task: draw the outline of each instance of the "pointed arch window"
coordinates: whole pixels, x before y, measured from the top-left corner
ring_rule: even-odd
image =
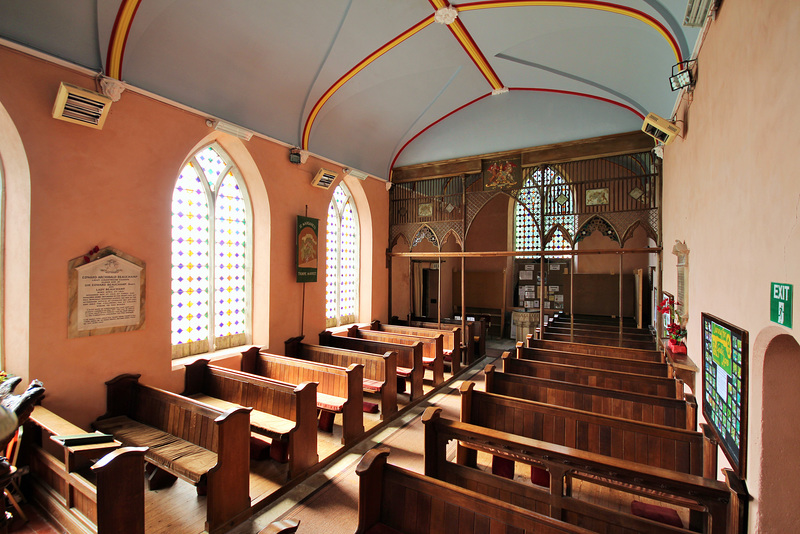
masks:
[[[250,203],[239,172],[227,154],[215,143],[198,151],[183,168],[176,182],[172,198],[172,313],[171,317],[173,358],[212,351],[247,343],[250,294],[249,266]]]
[[[344,184],[339,184],[334,190],[332,199],[328,209],[327,220],[326,271],[326,327],[352,323],[357,320],[358,312],[359,254],[359,227],[357,211],[351,194]]]
[[[542,239],[547,238],[543,250],[572,250],[572,244],[569,236],[574,234],[576,223],[573,192],[568,180],[552,167],[533,167],[525,170],[526,177],[522,188],[518,193],[515,208],[515,250],[542,250]]]

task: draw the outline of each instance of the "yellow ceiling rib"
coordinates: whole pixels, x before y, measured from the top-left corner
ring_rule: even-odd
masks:
[[[131,26],[137,10],[142,0],[124,0],[119,8],[109,43],[106,65],[107,76],[116,79],[121,80],[121,70],[125,47]]]
[[[393,48],[431,24],[434,21],[433,14],[422,21],[385,44],[350,70],[328,89],[316,103],[308,117],[305,124],[302,137],[302,149],[308,150],[310,131],[314,121],[323,106],[333,95],[340,88],[347,82],[381,56]]]
[[[669,31],[659,22],[652,17],[638,10],[625,6],[590,0],[509,0],[505,1],[487,1],[464,4],[457,6],[458,12],[507,7],[527,7],[534,6],[557,7],[569,7],[598,10],[618,14],[636,19],[652,27],[668,41],[678,62],[682,62],[682,56],[679,46]]]

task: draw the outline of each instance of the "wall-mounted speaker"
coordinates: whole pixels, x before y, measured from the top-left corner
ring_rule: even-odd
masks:
[[[681,129],[676,124],[653,113],[649,113],[646,117],[641,128],[644,132],[662,143],[666,145],[673,141],[680,133]]]

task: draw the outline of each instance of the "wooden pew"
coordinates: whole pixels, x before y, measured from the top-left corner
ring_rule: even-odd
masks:
[[[433,382],[434,386],[441,384],[444,380],[444,358],[443,354],[444,340],[442,334],[438,334],[434,337],[427,337],[405,334],[381,331],[375,331],[368,328],[362,330],[358,325],[354,325],[346,330],[346,335],[349,337],[380,341],[385,341],[391,343],[402,344],[410,346],[420,342],[423,346],[423,363],[424,367],[432,369],[433,373]],[[341,335],[335,331],[333,335]]]
[[[554,333],[548,332],[546,328],[542,333],[542,339],[549,340],[583,343],[603,345],[617,347],[640,348],[638,349],[656,350],[657,346],[655,340],[649,341],[635,340],[611,338],[590,334],[574,335],[559,333]]]
[[[569,365],[514,358],[509,352],[505,352],[502,357],[502,372],[586,385],[628,391],[648,395],[677,399],[684,399],[684,386],[683,381],[677,378],[670,378],[650,376]]]
[[[93,423],[95,429],[111,434],[125,446],[149,447],[144,458],[158,468],[204,489],[207,495],[207,517],[205,527],[209,533],[222,532],[246,519],[251,513],[249,491],[249,409],[240,407],[225,411],[171,392],[138,383],[140,375],[122,374],[107,383],[107,412]]]
[[[285,341],[285,355],[292,357],[345,368],[353,364],[359,364],[363,366],[363,390],[372,393],[378,393],[381,398],[380,407],[382,420],[389,420],[397,411],[397,353],[393,351],[388,351],[382,354],[377,354],[302,343],[303,336],[298,336]]]
[[[346,445],[351,445],[364,434],[363,409],[363,365],[354,363],[345,368],[260,352],[259,347],[252,347],[241,354],[240,371],[295,385],[307,382],[317,382],[316,407],[322,412],[320,416],[320,428],[325,431],[331,431],[334,413],[342,413],[342,442]]]
[[[524,347],[521,341],[516,344],[516,358],[541,361],[624,372],[652,376],[657,376],[670,378],[674,376],[673,369],[666,363],[632,360],[607,356],[598,356],[594,355]]]
[[[723,470],[727,482],[642,465],[466,423],[444,419],[440,407],[428,407],[422,418],[425,429],[425,475],[433,477],[571,523],[588,527],[597,532],[640,532],[644,533],[671,532],[703,532],[709,534],[744,534],[747,529],[745,514],[749,497],[741,480],[729,469]],[[676,504],[690,510],[690,524],[680,529],[579,500],[572,495],[573,482],[587,479],[600,482],[604,485],[629,494],[631,498],[642,497],[659,500],[666,504]],[[448,461],[447,446],[453,441],[543,470],[548,475],[544,487],[520,483]]]
[[[609,389],[512,374],[497,371],[494,365],[490,364],[485,367],[485,388],[487,392],[529,400],[637,421],[675,428],[693,430],[697,429],[697,402],[691,394],[686,400],[645,395],[622,390]]]
[[[384,354],[389,351],[395,352],[397,356],[397,374],[398,380],[408,378],[410,382],[410,393],[411,401],[423,396],[423,382],[424,370],[422,356],[422,343],[418,342],[411,346],[400,344],[348,337],[340,335],[335,335],[329,331],[325,331],[319,334],[319,345],[328,346],[378,354]]]
[[[619,323],[593,323],[577,320],[571,324],[569,317],[562,317],[560,316],[549,323],[549,326],[568,328],[572,327],[578,329],[619,333],[620,328]],[[653,336],[653,332],[648,328],[640,328],[633,326],[622,325],[622,332],[625,334],[640,334]]]
[[[548,517],[454,485],[387,464],[388,447],[369,450],[357,465],[356,473],[359,477],[358,526],[355,534],[440,533],[482,532],[487,533],[552,534],[560,533],[589,534],[590,531]]]
[[[602,356],[607,356],[645,361],[660,362],[664,361],[663,355],[660,351],[622,347],[612,347],[605,345],[601,345],[582,343],[573,343],[565,341],[560,341],[544,339],[536,339],[531,336],[528,336],[526,346],[530,348],[536,348]]]
[[[655,337],[651,332],[641,333],[643,332],[617,331],[598,329],[593,327],[565,326],[550,324],[544,328],[544,333],[561,334],[569,335],[572,334],[581,337],[585,336],[596,337],[615,341],[621,338],[625,340],[647,342],[655,343]]]
[[[716,471],[714,459],[710,457],[704,466],[704,451],[705,441],[702,433],[639,422],[531,401],[474,390],[474,382],[464,382],[461,387],[462,401],[460,421],[572,448],[609,456],[623,460],[699,476]],[[459,457],[469,465],[474,465],[474,455],[459,448]]]
[[[369,327],[371,330],[402,334],[406,334],[414,336],[435,338],[439,335],[443,335],[443,352],[445,362],[450,362],[451,366],[451,373],[454,375],[460,371],[461,365],[461,328],[456,326],[449,330],[445,329],[436,329],[428,327],[419,327],[382,324],[379,320],[373,320]]]
[[[469,319],[465,321],[467,332],[463,341],[467,348],[467,352],[464,363],[468,365],[475,362],[478,358],[483,357],[486,353],[486,345],[487,327],[485,319],[481,318]],[[411,326],[420,326],[436,328],[440,328],[440,325],[462,325],[461,319],[443,318],[439,321],[434,317],[413,317],[410,324],[401,322],[394,316],[390,322],[392,324],[405,324]]]
[[[271,442],[270,453],[273,459],[289,464],[288,475],[290,479],[300,475],[318,462],[316,422],[316,382],[306,382],[296,385],[212,365],[204,358],[185,366],[184,388],[183,395],[194,398],[204,403],[213,405],[221,409],[237,406],[247,406],[250,411],[249,428],[251,432],[269,438]]]
[[[69,533],[126,534],[145,534],[144,463],[145,447],[120,447],[120,442],[66,446],[50,437],[57,436],[87,434],[84,430],[41,406],[36,406],[24,427],[20,456],[30,468],[30,488],[33,499]]]

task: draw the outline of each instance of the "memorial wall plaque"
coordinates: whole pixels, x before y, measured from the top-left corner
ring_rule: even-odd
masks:
[[[87,257],[74,258],[70,263],[70,302],[69,337],[76,337],[105,334],[140,329],[144,322],[144,281],[145,271],[143,262],[108,247],[98,252],[91,261],[86,262]]]

